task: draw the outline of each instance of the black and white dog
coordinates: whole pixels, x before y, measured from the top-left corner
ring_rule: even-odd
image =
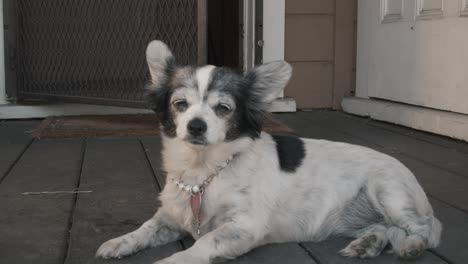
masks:
[[[332,235],[338,235],[356,238],[339,253],[348,257],[370,258],[378,256],[387,245],[391,245],[394,253],[403,258],[417,258],[425,249],[436,247],[439,243],[442,227],[436,218],[425,194],[412,173],[396,159],[364,147],[342,143],[285,136],[273,136],[262,132],[263,115],[269,105],[283,89],[290,78],[292,70],[288,63],[281,61],[261,65],[242,75],[228,69],[211,66],[195,67],[176,65],[172,53],[164,43],[154,40],[147,48],[147,60],[152,78],[148,97],[160,119],[162,128],[164,168],[167,172],[167,183],[160,196],[162,206],[153,217],[133,232],[105,242],[98,250],[96,256],[106,258],[119,258],[149,247],[160,246],[191,234],[196,240],[194,246],[155,263],[161,264],[210,263],[216,260],[234,258],[264,244],[297,241],[320,241]]]

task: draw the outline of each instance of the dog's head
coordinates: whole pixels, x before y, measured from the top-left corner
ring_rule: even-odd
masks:
[[[159,116],[165,136],[173,138],[177,137],[191,145],[204,146],[237,139],[241,137],[255,138],[259,136],[262,128],[264,112],[268,109],[269,104],[277,98],[289,80],[292,72],[290,65],[283,61],[273,62],[259,66],[244,74],[239,74],[229,69],[209,65],[200,67],[184,66],[176,65],[173,55],[167,46],[160,41],[152,41],[147,48],[146,55],[152,81],[148,88],[147,99],[151,107]]]

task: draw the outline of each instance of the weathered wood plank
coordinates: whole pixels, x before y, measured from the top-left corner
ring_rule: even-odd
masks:
[[[430,201],[437,217],[443,224],[442,240],[440,246],[434,251],[454,263],[465,263],[468,258],[468,250],[464,250],[468,244],[468,214],[441,202],[430,198]]]
[[[247,254],[235,260],[228,262],[229,263],[247,264],[254,263],[258,264],[263,263],[284,263],[286,262],[292,264],[296,263],[300,264],[315,263],[299,245],[294,243],[287,243],[289,244],[269,245],[254,250]],[[161,143],[159,138],[142,138],[141,140],[147,153],[155,173],[161,186],[164,186],[165,182],[165,175],[161,167],[160,159]],[[182,241],[186,249],[187,248],[191,247],[194,243],[193,239],[188,238]]]
[[[468,154],[468,145],[466,142],[427,132],[423,131],[419,131],[414,129],[409,129],[405,127],[384,122],[372,120],[366,122],[367,125],[376,127],[393,132],[421,141],[425,141],[433,144],[442,146],[450,149],[456,151]],[[364,118],[352,116],[360,121]]]
[[[427,194],[443,201],[463,210],[468,211],[468,195],[466,195],[468,190],[468,180],[443,170],[431,166],[426,163],[422,163],[402,155],[397,154],[393,154],[393,156],[400,160],[404,164],[413,172]],[[386,153],[391,155],[391,153]]]
[[[362,138],[369,142],[380,145],[384,148],[394,152],[403,154],[414,159],[431,164],[445,170],[464,177],[468,179],[468,154],[462,152],[456,151],[452,148],[444,147],[440,144],[420,140],[374,126],[367,125],[368,119],[357,119],[339,112],[333,112],[329,111],[322,115],[325,117],[319,121],[321,125],[335,129],[339,131],[345,132],[356,137]]]
[[[148,160],[150,163],[158,185],[161,190],[165,186],[166,180],[166,174],[162,167],[162,162],[161,157],[162,145],[161,138],[157,137],[142,137],[140,141],[146,153]]]
[[[0,184],[3,177],[5,177],[8,172],[12,167],[16,161],[29,145],[32,141],[32,139],[26,131],[33,129],[39,123],[36,121],[16,121],[12,122],[11,121],[7,122],[0,122]]]
[[[63,191],[71,191],[75,189],[80,170],[82,145],[80,140],[56,141],[41,141],[34,142],[24,154],[4,180],[0,187],[0,256],[2,263],[45,263],[50,264],[63,262],[67,244],[68,226],[73,204],[73,195],[68,194],[58,195],[23,195],[22,192]]]
[[[94,255],[99,245],[107,240],[127,233],[137,228],[154,214],[157,208],[156,199],[159,191],[144,152],[138,139],[92,139],[88,140],[80,184],[80,190],[91,190],[92,193],[80,194],[77,200],[70,240],[69,252],[65,263],[117,263],[121,264],[128,263],[150,263],[170,255],[181,249],[180,243],[176,242],[165,246],[144,250],[132,256],[118,260],[108,260],[96,259]]]

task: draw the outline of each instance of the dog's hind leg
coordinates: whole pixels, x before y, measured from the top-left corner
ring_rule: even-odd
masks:
[[[106,259],[111,258],[120,258],[134,253],[147,247],[163,245],[177,240],[181,238],[183,234],[176,228],[168,224],[171,222],[160,210],[154,215],[154,217],[147,221],[140,227],[136,230],[127,234],[110,240],[102,244],[96,253],[96,257],[101,257]]]
[[[408,259],[418,258],[426,248],[433,248],[438,245],[442,228],[440,222],[434,217],[429,217],[431,218],[418,223],[416,223],[411,221],[401,224],[401,226],[392,226],[387,231],[387,235],[392,246],[394,252],[403,258]]]
[[[384,225],[380,224],[374,224],[356,232],[357,239],[353,240],[346,248],[342,249],[339,253],[344,256],[348,257],[371,258],[378,256],[386,246],[388,242],[387,233],[387,229]]]
[[[411,259],[418,257],[423,253],[425,249],[437,247],[439,243],[442,229],[441,223],[434,217],[432,208],[420,186],[416,183],[412,184],[409,177],[406,182],[394,182],[382,187],[376,189],[376,195],[381,212],[385,215],[386,222],[389,227],[387,231],[387,236],[392,246],[395,253],[402,258]]]

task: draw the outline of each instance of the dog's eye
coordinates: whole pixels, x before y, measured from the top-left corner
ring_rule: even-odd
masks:
[[[173,104],[176,109],[176,110],[180,111],[184,111],[188,108],[188,104],[186,100],[184,99],[178,99],[180,100],[175,100],[173,103]]]
[[[215,108],[216,112],[220,113],[221,114],[225,114],[230,112],[231,111],[231,107],[229,105],[221,103],[222,104],[218,104]]]

